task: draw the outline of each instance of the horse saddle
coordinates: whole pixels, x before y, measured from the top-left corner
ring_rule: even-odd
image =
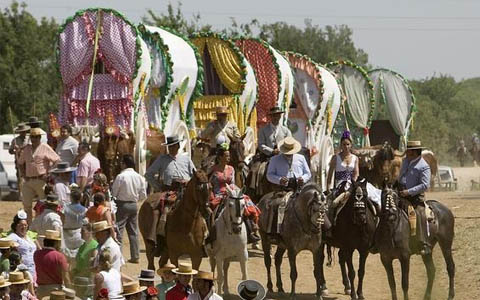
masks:
[[[266,205],[267,214],[268,218],[267,217],[268,222],[267,227],[267,233],[272,234],[277,233],[277,234],[281,233],[281,229],[283,222],[285,213],[289,202],[294,196],[294,191],[279,191],[277,192],[273,192],[272,199],[271,197]]]

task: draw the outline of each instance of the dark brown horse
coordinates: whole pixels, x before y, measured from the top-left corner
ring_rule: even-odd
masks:
[[[108,182],[111,182],[120,173],[121,169],[120,163],[123,155],[126,154],[133,154],[135,146],[135,137],[132,131],[122,132],[118,134],[108,134],[104,132],[100,135],[100,139],[97,150],[97,155],[100,162],[103,173],[107,176]]]
[[[364,299],[363,294],[363,280],[365,273],[365,266],[371,244],[372,246],[376,226],[375,218],[371,209],[372,206],[368,203],[368,196],[366,188],[367,181],[365,179],[354,182],[348,190],[351,195],[337,216],[336,223],[332,228],[332,236],[324,239],[327,244],[334,247],[339,248],[339,262],[341,269],[343,282],[345,289],[345,293],[350,293],[352,299]],[[358,284],[358,288],[356,291],[354,286],[355,272],[353,264],[353,253],[356,249],[359,253]],[[322,269],[321,273],[322,279],[322,289],[326,289],[326,285],[323,271],[324,253],[320,251]],[[346,267],[348,267],[348,278]]]
[[[297,276],[296,257],[299,252],[303,250],[308,250],[312,252],[314,261],[314,276],[316,280],[317,290],[316,295],[318,299],[322,299],[321,291],[320,278],[321,265],[320,260],[320,253],[322,238],[322,232],[321,227],[323,223],[326,211],[326,200],[318,185],[312,183],[305,186],[296,199],[290,199],[286,209],[282,225],[282,229],[280,233],[268,233],[269,220],[268,208],[274,201],[278,200],[286,194],[283,192],[273,192],[265,195],[259,203],[258,206],[263,213],[260,216],[259,225],[265,264],[267,271],[268,281],[267,286],[269,292],[273,292],[273,286],[271,276],[271,248],[274,238],[277,242],[277,249],[275,255],[275,263],[278,291],[284,293],[281,275],[281,266],[284,254],[287,250],[290,266],[291,292],[291,297],[295,298],[296,291],[295,286]]]
[[[396,192],[390,188],[385,188],[382,192],[382,205],[383,209],[375,238],[376,244],[380,252],[381,259],[386,271],[391,291],[392,299],[397,300],[396,287],[392,263],[394,259],[400,259],[402,274],[402,286],[404,299],[408,299],[409,274],[410,254],[419,254],[421,248],[415,238],[410,236],[410,226],[408,220],[407,214],[402,207],[403,205]],[[449,280],[449,289],[448,300],[454,299],[454,284],[455,266],[452,255],[452,246],[454,235],[454,217],[451,211],[444,205],[431,199],[428,203],[432,208],[437,219],[436,223],[430,223],[430,229],[429,244],[433,246],[438,242],[441,248],[446,264]],[[435,269],[431,254],[422,256],[427,272],[428,279],[426,290],[424,297],[425,300],[431,299],[431,292],[435,274]]]

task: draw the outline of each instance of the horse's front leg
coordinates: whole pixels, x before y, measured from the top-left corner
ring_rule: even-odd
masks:
[[[339,249],[338,255],[339,257],[339,262],[341,270],[342,277],[342,281],[344,286],[344,293],[347,295],[351,293],[351,287],[349,279],[347,275],[346,264],[346,255],[344,250],[343,249]]]
[[[271,277],[271,244],[265,232],[260,232],[261,236],[262,247],[264,256],[264,263],[266,268],[267,274],[267,286],[268,292],[272,293],[273,291],[273,285]]]
[[[283,248],[277,246],[277,249],[275,255],[275,263],[276,275],[277,283],[276,281],[277,287],[277,289],[279,293],[285,293],[284,289],[283,288],[283,284],[281,274],[281,267],[283,259],[283,256],[286,250],[287,249]]]
[[[230,294],[229,290],[228,279],[228,271],[230,264],[230,259],[225,259],[224,262],[223,266],[224,284],[223,291],[224,289],[224,295],[228,295]]]
[[[224,269],[223,267],[224,261],[223,257],[217,257],[216,260],[217,264],[216,262],[217,273],[218,271],[217,277],[218,291],[221,296],[223,293],[223,289],[224,277],[223,279],[224,273]]]
[[[391,294],[392,300],[397,300],[396,287],[395,279],[394,275],[392,261],[393,261],[391,258],[381,254],[381,260],[387,274],[387,276],[391,292]],[[402,276],[403,278],[403,273]]]
[[[314,271],[313,271],[316,282],[316,295],[318,300],[322,300],[323,298],[322,296],[324,291],[322,287],[322,282],[321,271],[323,267],[323,261],[321,257],[323,250],[321,245],[317,250],[317,251],[312,252],[313,256],[314,267]]]
[[[369,252],[364,250],[360,252],[359,260],[358,277],[359,281],[358,284],[357,293],[358,299],[364,299],[363,292],[363,281],[365,273],[365,266],[366,262]]]
[[[319,264],[320,268],[319,269],[320,287],[322,295],[323,296],[328,296],[328,290],[326,285],[326,281],[324,273],[324,268],[325,252],[324,254],[326,244],[322,243],[320,247],[319,251],[317,255],[319,260]]]
[[[242,275],[242,280],[247,280],[248,278],[247,264],[248,258],[248,252],[246,246],[241,256],[240,260],[240,264]]]
[[[424,264],[426,268],[428,281],[427,280],[427,285],[424,297],[424,300],[430,300],[431,298],[431,293],[435,276],[435,272],[436,272],[434,264],[432,257],[432,253],[427,255],[422,255],[422,257]]]
[[[349,250],[345,252],[345,260],[347,264],[348,272],[348,276],[351,287],[350,295],[352,300],[358,300],[355,287],[355,282],[354,282],[356,274],[355,271],[353,264],[353,252],[354,250],[349,249]]]
[[[288,255],[290,266],[291,291],[290,296],[291,299],[296,299],[296,281],[298,274],[297,272],[296,261],[297,252],[293,249],[289,249],[288,251]]]
[[[400,259],[402,274],[402,291],[403,289],[404,300],[408,300],[409,279],[409,270],[410,260],[410,256],[408,253],[403,255]]]

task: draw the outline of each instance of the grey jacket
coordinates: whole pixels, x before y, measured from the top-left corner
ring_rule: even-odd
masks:
[[[258,134],[258,144],[259,150],[263,153],[267,155],[272,155],[273,150],[278,146],[279,142],[287,137],[292,136],[291,132],[287,127],[280,124],[274,128],[274,124],[270,123],[265,126],[261,128]]]

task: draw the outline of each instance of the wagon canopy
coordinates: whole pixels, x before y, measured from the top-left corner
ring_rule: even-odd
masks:
[[[152,75],[149,93],[145,100],[147,109],[149,126],[163,132],[164,135],[169,136],[173,134],[177,134],[176,130],[180,122],[184,122],[188,127],[193,126],[193,102],[196,97],[201,96],[203,85],[203,67],[198,53],[193,45],[185,38],[179,34],[167,28],[149,26],[141,24],[139,29],[149,48],[152,58]]]
[[[408,134],[408,130],[413,119],[415,111],[415,97],[411,88],[407,80],[401,75],[394,71],[386,69],[376,69],[369,72],[371,78],[374,86],[376,107],[374,119],[379,121],[384,120],[388,120],[394,133],[385,132],[385,126],[381,126],[381,122],[376,126],[377,121],[374,121],[371,132],[372,138],[372,143],[381,143],[387,140],[396,148],[402,148],[406,145]],[[400,138],[392,140],[392,135]]]
[[[76,125],[83,125],[87,123],[91,125],[102,124],[107,114],[112,115],[116,124],[133,130],[134,124],[134,117],[138,111],[142,109],[142,99],[145,87],[148,83],[149,79],[151,64],[149,53],[146,45],[140,37],[136,27],[119,13],[111,9],[95,9],[79,10],[74,16],[69,18],[61,28],[58,36],[57,53],[57,61],[63,84],[63,94],[60,106],[60,119],[62,123],[72,123]],[[90,87],[91,73],[94,76]],[[91,100],[87,101],[90,93]]]
[[[244,133],[248,125],[256,130],[256,120],[255,111],[252,115],[251,113],[257,100],[257,83],[253,69],[238,48],[229,40],[218,34],[207,32],[201,32],[193,35],[191,39],[193,43],[198,49],[204,65],[204,96],[197,98],[194,105],[195,124],[197,128],[204,128],[208,122],[215,119],[215,108],[219,106],[225,106],[229,107],[229,119],[238,125],[240,132]]]
[[[351,132],[354,143],[357,147],[370,146],[369,133],[375,107],[375,100],[373,96],[373,83],[365,70],[361,67],[349,61],[335,61],[325,65],[334,72],[346,98],[343,104],[345,113],[340,115],[335,126],[334,138],[335,142],[338,142],[344,130],[348,128]]]
[[[235,40],[235,44],[245,56],[254,69],[258,86],[258,99],[256,107],[257,117],[257,127],[260,128],[268,123],[268,113],[271,108],[277,106],[285,109],[284,120],[285,124],[288,117],[289,106],[293,95],[293,76],[287,60],[275,49],[263,40],[251,38],[240,38]]]

